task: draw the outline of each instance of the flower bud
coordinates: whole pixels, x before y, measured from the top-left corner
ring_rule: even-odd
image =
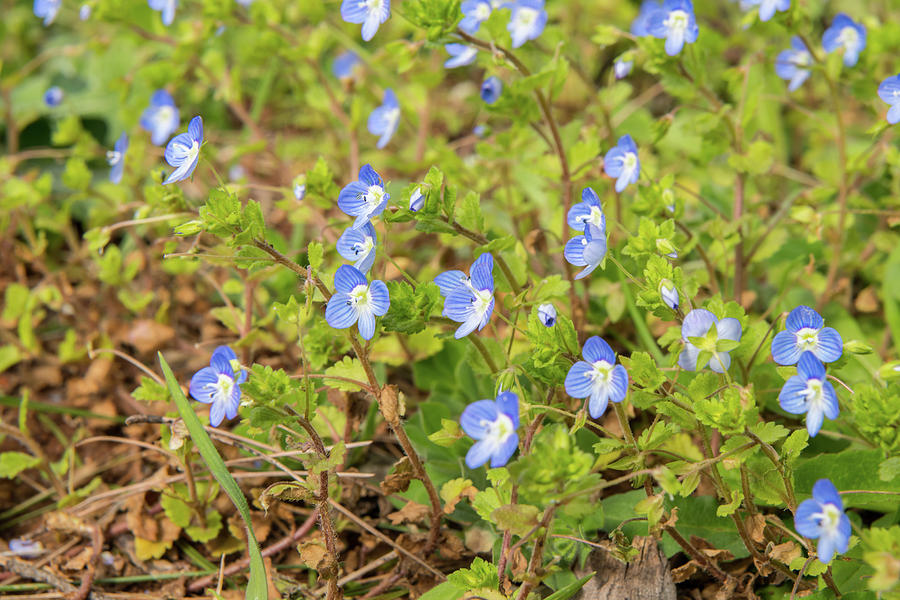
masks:
[[[673,283],[668,279],[664,279],[660,281],[659,290],[662,301],[673,310],[677,310],[679,305],[679,294]]]

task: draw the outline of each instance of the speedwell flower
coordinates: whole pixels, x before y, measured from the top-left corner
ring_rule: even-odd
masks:
[[[665,0],[662,7],[654,12],[648,19],[647,32],[656,38],[665,39],[665,51],[670,56],[674,56],[680,53],[685,43],[692,43],[696,41],[699,32],[691,0]]]
[[[896,124],[900,119],[900,74],[886,78],[879,86],[878,93],[879,97],[890,106],[887,115],[887,121],[892,124]]]
[[[600,230],[605,232],[606,228],[606,221],[605,216],[602,210],[600,199],[596,192],[591,187],[585,187],[582,191],[582,201],[572,206],[567,215],[567,222],[570,227],[579,231],[583,231],[586,223],[590,223]]]
[[[292,191],[295,198],[298,202],[302,201],[305,197],[306,193],[306,186],[305,182],[306,180],[305,176],[301,175],[296,177],[293,183]]]
[[[866,28],[862,25],[855,22],[843,12],[836,15],[831,25],[823,34],[822,43],[824,50],[829,53],[842,48],[844,49],[843,64],[848,67],[854,66],[858,61],[859,55],[866,45]]]
[[[835,361],[842,355],[843,343],[841,336],[834,328],[824,326],[824,319],[813,309],[804,305],[800,305],[790,312],[785,322],[786,330],[777,334],[772,343],[772,355],[775,362],[781,365],[795,365],[804,351],[810,351],[821,361],[826,363]]]
[[[463,44],[455,43],[445,44],[445,50],[451,55],[444,63],[444,68],[455,68],[471,64],[475,59],[477,55],[477,48]]]
[[[27,538],[14,538],[9,540],[9,550],[13,555],[28,558],[35,558],[43,554],[44,550],[43,546],[40,541],[25,539]]]
[[[806,537],[814,539],[818,538],[817,551],[818,559],[823,563],[829,563],[836,552],[843,553],[847,551],[852,530],[850,520],[844,512],[841,497],[833,483],[827,479],[820,479],[813,485],[812,498],[801,502],[795,515],[795,525],[797,532]]]
[[[143,129],[151,133],[151,142],[159,147],[178,129],[180,119],[179,112],[171,95],[164,88],[154,92],[151,97],[150,104],[143,112],[140,119],[140,124]]]
[[[499,98],[501,94],[503,85],[501,80],[495,76],[492,76],[485,79],[481,85],[480,94],[483,101],[488,104],[494,104]]]
[[[367,164],[360,168],[358,180],[349,184],[342,189],[338,198],[338,206],[345,213],[356,218],[352,226],[355,230],[361,228],[373,217],[383,213],[391,194],[386,193],[384,180]]]
[[[597,227],[590,222],[586,222],[584,226],[584,234],[573,237],[566,244],[564,251],[564,257],[572,265],[585,267],[580,273],[575,276],[576,280],[587,276],[600,265],[606,255],[607,245],[605,226],[601,229]]]
[[[655,12],[661,8],[662,4],[660,0],[643,0],[637,17],[632,22],[630,28],[630,32],[637,37],[642,37],[651,35],[648,29],[650,18]]]
[[[821,428],[824,416],[831,420],[836,419],[839,413],[839,404],[834,387],[826,378],[825,366],[810,352],[804,351],[797,364],[798,374],[790,378],[783,387],[779,395],[779,403],[784,410],[792,414],[801,414],[806,413],[806,425],[810,437],[815,437]]]
[[[43,25],[48,26],[53,23],[61,7],[61,0],[34,0],[33,7],[33,12],[35,16],[43,19]]]
[[[518,445],[518,437],[516,430],[519,425],[519,408],[517,395],[512,392],[501,392],[495,400],[480,400],[467,405],[460,418],[460,426],[466,434],[477,441],[468,451],[465,460],[467,467],[474,469],[490,461],[491,468],[504,467],[514,453]]]
[[[107,161],[111,168],[109,176],[109,180],[113,183],[118,184],[122,179],[124,167],[124,158],[128,148],[129,140],[126,133],[122,133],[120,137],[116,142],[114,146],[114,150],[107,152]]]
[[[413,212],[417,212],[424,206],[425,198],[421,191],[421,187],[417,187],[412,193],[409,199],[409,210]]]
[[[232,349],[226,346],[219,346],[214,351],[210,360],[210,366],[206,367],[195,373],[190,382],[190,395],[196,400],[202,403],[211,404],[209,420],[211,426],[218,426],[224,418],[231,419],[237,416],[241,395],[240,384],[247,380],[247,372],[241,368],[236,355]]]
[[[679,294],[673,283],[667,279],[660,280],[659,289],[661,298],[666,305],[673,310],[677,310],[679,305]]]
[[[545,327],[552,327],[555,325],[557,318],[557,312],[555,306],[548,303],[539,305],[537,311],[538,318]]]
[[[511,3],[504,4],[503,6],[511,9],[512,13],[510,21],[506,27],[511,34],[512,48],[518,48],[528,41],[535,39],[541,35],[547,23],[547,14],[544,8],[544,0],[518,0]]]
[[[487,0],[466,0],[461,3],[460,7],[464,17],[459,24],[459,28],[466,33],[471,35],[477,32],[480,27],[481,23],[488,19],[492,11],[492,4]]]
[[[369,115],[367,125],[368,129],[371,134],[381,136],[376,145],[378,149],[383,148],[388,143],[395,132],[399,123],[400,117],[400,110],[399,103],[395,94],[391,88],[387,88],[384,92],[382,105],[378,107]]]
[[[176,168],[163,183],[167,184],[184,180],[191,176],[199,161],[200,148],[203,141],[203,125],[201,116],[196,116],[189,122],[188,132],[180,134],[171,139],[165,149],[165,158],[168,164]]]
[[[751,6],[759,5],[759,17],[760,21],[765,22],[771,19],[774,15],[776,10],[780,12],[787,11],[790,7],[790,0],[747,0],[746,3]]]
[[[354,265],[361,273],[367,273],[371,268],[374,262],[377,243],[377,237],[375,229],[371,222],[367,222],[361,229],[348,228],[337,241],[336,246],[338,252],[345,260],[354,261]]]
[[[373,337],[375,329],[375,316],[382,316],[387,313],[390,303],[388,290],[383,281],[375,280],[369,283],[364,274],[351,265],[342,265],[337,270],[334,277],[335,292],[328,302],[326,308],[326,320],[331,327],[338,329],[350,328],[357,321],[360,335],[367,341]]]
[[[390,0],[343,0],[341,7],[341,17],[347,23],[362,24],[361,35],[363,40],[367,41],[371,40],[379,28],[390,16]]]
[[[440,293],[445,299],[442,315],[456,321],[462,323],[455,333],[456,340],[464,337],[476,329],[481,330],[489,322],[495,303],[494,299],[493,260],[491,253],[484,253],[475,260],[470,269],[470,277],[460,270],[453,270],[442,273],[434,279],[440,289]]]
[[[738,346],[742,333],[739,321],[734,318],[719,319],[711,312],[705,309],[693,309],[684,319],[681,330],[682,338],[685,346],[679,357],[678,364],[687,371],[696,371],[709,364],[711,370],[717,373],[723,373],[728,370],[731,360],[729,352]]]
[[[148,0],[148,3],[151,9],[161,12],[162,21],[164,25],[169,26],[173,22],[176,8],[178,4],[178,0]]]
[[[565,388],[568,395],[574,398],[589,398],[588,410],[591,418],[599,418],[606,411],[609,401],[620,402],[625,399],[628,385],[628,374],[624,367],[616,362],[616,356],[608,343],[598,336],[592,336],[584,344],[582,355],[585,360],[577,362],[570,368],[565,380]]]
[[[64,97],[64,93],[60,87],[56,86],[49,87],[44,95],[44,102],[49,107],[58,107],[62,102]]]
[[[92,8],[90,4],[83,4],[79,10],[79,17],[81,21],[85,21],[89,19],[92,12]]]
[[[634,64],[633,60],[623,60],[622,58],[618,58],[614,63],[613,69],[614,73],[616,79],[622,79],[628,75],[632,70]]]
[[[799,36],[794,36],[791,41],[791,48],[780,52],[776,58],[775,65],[775,71],[777,76],[789,82],[788,87],[788,91],[794,91],[802,85],[810,75],[809,67],[813,64],[813,58],[805,44]]]
[[[332,74],[339,79],[344,79],[352,77],[355,68],[361,62],[357,54],[349,50],[347,50],[338,55],[334,60],[332,64]]]
[[[630,135],[626,134],[619,139],[617,145],[608,151],[604,159],[604,169],[607,175],[617,179],[615,187],[616,192],[622,192],[629,184],[637,182],[640,174],[640,164],[638,156],[638,149]]]

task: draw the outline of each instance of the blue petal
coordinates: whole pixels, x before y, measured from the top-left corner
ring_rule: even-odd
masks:
[[[508,436],[506,440],[497,448],[491,460],[491,467],[494,468],[505,466],[516,450],[518,446],[519,438],[518,434],[514,432]]]
[[[740,341],[742,333],[740,322],[734,318],[723,318],[716,323],[717,339],[725,339],[735,341]]]
[[[823,385],[824,397],[824,413],[827,418],[831,420],[837,419],[839,415],[839,403],[834,386],[829,381],[824,381]]]
[[[824,366],[816,357],[812,352],[806,351],[801,354],[798,363],[798,374],[806,380],[813,378],[821,380],[825,379],[826,372]]]
[[[196,116],[191,119],[188,128],[188,132],[191,138],[199,143],[203,142],[203,125],[201,116]]]
[[[348,23],[359,24],[364,22],[368,14],[368,10],[366,4],[357,0],[343,0],[340,11],[342,20]]]
[[[370,308],[366,308],[358,312],[358,329],[362,338],[366,340],[370,340],[373,337],[375,329],[375,317]]]
[[[702,337],[706,335],[709,330],[718,320],[713,313],[705,309],[693,309],[684,319],[681,330],[683,340],[687,341],[690,337]]]
[[[356,287],[360,285],[367,285],[368,282],[366,278],[359,270],[352,266],[348,265],[341,265],[337,270],[334,277],[334,285],[337,292],[349,293]]]
[[[731,358],[729,352],[717,352],[712,355],[709,363],[710,369],[715,372],[721,374],[725,372],[729,369],[731,362]]]
[[[491,400],[479,400],[468,405],[464,410],[460,417],[460,426],[465,433],[474,439],[479,440],[483,439],[488,433],[488,427],[482,425],[482,421],[492,423],[497,420],[499,413],[499,407],[497,403]]]
[[[380,187],[384,187],[384,182],[378,173],[372,168],[370,164],[365,164],[360,169],[358,176],[359,176],[359,180],[368,186],[376,185]]]
[[[607,252],[607,244],[605,235],[601,235],[593,238],[584,248],[582,254],[582,258],[587,265],[595,268],[601,263]]]
[[[623,365],[616,365],[613,370],[609,388],[609,397],[612,402],[621,402],[626,398],[629,379],[626,369]]]
[[[842,355],[843,343],[840,334],[833,328],[829,327],[825,327],[818,332],[817,342],[815,353],[818,358],[824,362],[833,362],[839,359]]]
[[[453,290],[447,297],[444,304],[443,315],[458,322],[466,322],[472,315],[477,316],[473,306],[475,298],[471,291],[467,287],[460,286]],[[477,319],[473,327],[478,325]]]
[[[466,455],[465,460],[466,466],[472,469],[477,468],[481,466],[491,459],[494,448],[493,440],[477,441],[469,450]]]
[[[338,207],[345,213],[351,216],[358,216],[363,212],[366,205],[365,196],[369,188],[362,181],[357,181],[349,184],[340,191],[338,199]]]
[[[808,328],[817,330],[822,328],[824,324],[823,318],[813,309],[804,305],[800,305],[790,312],[786,320],[785,325],[787,330],[794,333],[803,328]]]
[[[591,206],[585,202],[580,202],[571,207],[567,215],[567,222],[570,227],[579,231],[582,231],[584,227],[584,220],[590,216],[591,212]]]
[[[698,348],[689,342],[686,342],[683,350],[679,356],[678,363],[681,368],[687,371],[695,371],[704,367],[706,363],[702,365],[698,365],[698,361],[700,352]]]
[[[610,390],[608,385],[596,386],[595,387],[588,403],[588,411],[590,416],[595,419],[600,418],[606,411],[608,407]]]
[[[817,545],[817,554],[818,558],[822,563],[827,564],[832,560],[835,552],[835,538],[824,531],[823,531]]]
[[[805,397],[801,393],[805,391],[807,387],[807,383],[806,379],[798,375],[794,375],[784,385],[779,394],[779,403],[782,409],[791,414],[802,414],[808,411],[808,403]]]
[[[370,283],[369,290],[371,301],[371,308],[374,315],[378,316],[382,316],[388,312],[390,304],[389,292],[387,287],[383,281],[379,280],[375,280]]]
[[[831,481],[823,478],[816,481],[813,487],[812,492],[813,498],[821,504],[834,504],[838,509],[843,510],[843,505],[841,497],[837,489]]]
[[[806,425],[809,437],[814,438],[820,430],[824,420],[824,413],[819,407],[811,406],[806,415]]]
[[[822,508],[818,501],[811,499],[807,499],[800,503],[795,514],[795,528],[800,535],[813,539],[818,538],[821,533],[821,527],[814,515],[821,512]]]
[[[470,269],[471,281],[474,288],[478,290],[494,290],[494,281],[492,276],[493,262],[493,256],[489,253],[484,253],[473,263]]]
[[[614,352],[607,342],[598,336],[591,336],[584,344],[582,354],[586,361],[592,363],[603,360],[611,364],[615,364],[616,358]]]
[[[515,429],[519,428],[519,403],[518,396],[512,392],[507,391],[499,394],[495,401],[499,412],[504,414],[509,417]]]
[[[467,278],[466,274],[464,272],[457,270],[451,270],[449,271],[445,271],[434,278],[434,282],[439,286],[441,295],[446,298],[450,293],[465,282]]]
[[[217,347],[213,352],[211,356],[211,365],[221,364],[228,365],[228,371],[219,371],[223,373],[233,374],[231,367],[231,361],[237,361],[237,354],[228,346],[221,345]]]
[[[622,149],[617,146],[608,151],[604,158],[604,169],[607,175],[614,178],[618,178],[623,169],[624,153]]]
[[[457,329],[454,334],[455,339],[460,339],[467,336],[478,328],[483,319],[479,319],[477,314],[473,310],[462,322],[462,324]]]
[[[796,335],[788,330],[777,333],[773,340],[771,347],[773,360],[780,365],[791,365],[797,363],[801,354],[801,350],[797,342]]]
[[[196,400],[203,403],[208,403],[212,402],[213,398],[206,386],[211,385],[215,385],[218,381],[218,374],[214,368],[210,367],[204,367],[194,374],[190,382],[189,391],[190,395]]]
[[[181,166],[188,157],[194,141],[188,133],[183,133],[176,136],[169,141],[165,150],[165,159],[170,166],[177,167]]]
[[[344,329],[352,326],[358,320],[358,313],[349,298],[348,294],[337,292],[329,300],[326,307],[326,321],[332,327],[338,329]]]
[[[591,395],[593,387],[593,383],[589,375],[593,372],[593,367],[590,363],[583,361],[579,361],[572,366],[566,376],[565,381],[565,389],[567,394],[574,398],[586,398]]]
[[[564,251],[564,256],[567,262],[575,266],[587,266],[583,256],[586,238],[582,235],[574,237],[567,242]]]
[[[224,419],[226,410],[226,403],[220,401],[212,402],[209,415],[209,422],[211,426],[216,427],[220,425]]]

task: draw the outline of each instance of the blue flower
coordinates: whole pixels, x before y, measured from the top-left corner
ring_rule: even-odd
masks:
[[[413,212],[417,212],[424,206],[425,198],[421,191],[420,187],[417,187],[412,193],[409,199],[409,210]]]
[[[775,65],[775,71],[777,76],[789,82],[788,91],[794,91],[802,85],[810,75],[809,67],[813,64],[813,58],[802,39],[798,36],[794,36],[791,41],[791,48],[780,52],[776,58]]]
[[[468,451],[465,460],[467,466],[473,469],[481,466],[490,460],[490,467],[495,468],[505,466],[518,446],[518,437],[516,430],[519,426],[519,408],[517,395],[512,392],[500,392],[495,400],[480,400],[467,405],[460,418],[460,426],[466,434],[477,441]]]
[[[622,79],[628,75],[632,70],[634,64],[632,60],[623,60],[622,58],[618,58],[614,63],[613,69],[614,73],[616,79]]]
[[[470,269],[470,277],[460,270],[453,270],[442,273],[434,279],[440,289],[440,293],[445,299],[442,315],[463,324],[454,332],[456,340],[464,337],[476,329],[481,330],[489,322],[494,306],[493,259],[491,253],[484,253],[475,260]]]
[[[129,143],[128,137],[126,133],[122,133],[120,137],[115,143],[114,150],[107,152],[107,161],[111,168],[109,178],[112,183],[117,184],[121,181],[123,174],[125,155],[127,151]]]
[[[644,0],[641,5],[638,16],[632,22],[630,28],[630,32],[637,37],[642,37],[651,35],[648,28],[651,16],[663,6],[660,0]]]
[[[891,106],[887,114],[887,121],[892,124],[896,124],[900,119],[900,74],[889,77],[880,84],[877,92],[880,98],[885,102]]]
[[[771,19],[774,15],[776,10],[780,12],[787,11],[790,7],[790,0],[746,0],[746,5],[753,6],[759,5],[759,17],[760,21],[765,22]]]
[[[823,34],[822,45],[826,52],[830,53],[840,48],[844,48],[843,64],[848,67],[854,66],[858,61],[859,55],[866,45],[866,30],[864,26],[855,22],[844,13],[838,13],[830,26]]]
[[[781,365],[792,365],[797,363],[802,353],[809,350],[821,361],[826,363],[835,361],[842,355],[843,343],[841,336],[834,328],[824,327],[824,319],[813,309],[804,305],[800,305],[790,312],[785,322],[786,330],[777,334],[772,343],[772,355],[775,362]]]
[[[607,245],[605,226],[601,229],[587,221],[584,226],[584,234],[573,237],[566,244],[564,251],[564,257],[572,265],[585,267],[580,273],[575,276],[576,280],[587,276],[600,265],[606,255]]]
[[[488,19],[492,11],[492,4],[487,0],[466,0],[462,2],[460,7],[464,17],[459,24],[459,28],[466,33],[471,35],[477,32],[482,22]]]
[[[326,320],[331,327],[338,329],[350,328],[357,321],[360,335],[367,341],[373,337],[375,329],[375,317],[385,315],[390,307],[389,293],[385,283],[377,279],[369,283],[364,274],[355,267],[348,265],[342,265],[337,270],[334,277],[335,292],[326,305]]]
[[[660,280],[659,289],[660,295],[662,300],[667,306],[673,310],[677,310],[679,305],[679,300],[680,300],[678,292],[673,283],[667,279]]]
[[[305,198],[306,192],[306,184],[300,181],[296,181],[293,186],[293,193],[297,202],[301,201]]]
[[[22,538],[13,538],[8,541],[9,550],[13,555],[25,558],[35,558],[41,555],[44,551],[43,545],[39,541]]]
[[[454,68],[468,65],[475,61],[477,54],[477,48],[463,44],[455,43],[445,44],[445,50],[452,56],[444,62],[444,68]]]
[[[472,132],[475,136],[482,139],[487,132],[486,128],[482,123],[473,128],[473,132]]]
[[[836,552],[843,553],[847,551],[852,530],[850,520],[844,512],[841,497],[833,483],[827,479],[820,479],[814,484],[812,492],[813,498],[805,500],[798,506],[795,516],[795,529],[803,536],[813,539],[818,538],[817,551],[818,559],[823,563],[829,563]]]
[[[161,12],[162,21],[164,25],[169,26],[173,22],[176,8],[178,4],[178,0],[148,0],[148,3],[151,9]]]
[[[700,370],[708,364],[715,373],[724,373],[730,367],[731,359],[729,352],[737,346],[742,334],[740,323],[736,318],[719,319],[710,311],[703,309],[693,309],[684,319],[681,330],[682,338],[685,346],[678,359],[679,366],[688,371]]]
[[[779,395],[779,403],[784,410],[792,414],[806,414],[806,425],[810,437],[815,437],[821,428],[825,416],[832,420],[837,419],[839,412],[839,404],[834,387],[826,378],[825,366],[810,352],[806,351],[801,356],[798,362],[798,374],[790,378],[783,387]]]
[[[203,128],[201,116],[196,116],[189,122],[188,132],[180,134],[171,139],[165,148],[165,158],[169,165],[176,168],[163,183],[168,184],[184,180],[191,176],[199,160],[200,148],[203,141]]]
[[[618,139],[617,146],[608,151],[604,159],[604,170],[609,177],[617,178],[615,190],[620,193],[631,183],[637,183],[640,173],[640,164],[638,156],[638,150],[631,136],[627,134]]]
[[[60,105],[64,98],[64,94],[61,88],[57,86],[52,86],[44,93],[44,102],[49,107],[56,107]]]
[[[589,223],[604,232],[606,231],[606,221],[605,216],[602,210],[600,199],[596,192],[591,187],[585,187],[582,191],[582,202],[576,204],[571,207],[567,215],[567,222],[570,227],[579,231],[583,231],[586,223]]]
[[[604,414],[610,400],[617,403],[625,399],[629,381],[627,372],[623,366],[616,363],[616,356],[608,343],[598,336],[592,336],[584,344],[582,355],[585,360],[576,362],[570,369],[565,380],[565,388],[568,395],[574,398],[589,398],[588,410],[591,418],[598,418]]]
[[[236,0],[237,3],[245,7],[249,7],[253,2],[255,0]]]
[[[648,33],[656,38],[665,39],[665,51],[670,56],[674,56],[680,53],[685,43],[692,43],[696,41],[699,31],[696,21],[692,4],[690,0],[665,0],[661,9],[656,10],[648,19],[647,28]]]
[[[218,426],[224,418],[231,419],[237,416],[241,395],[240,384],[247,380],[247,372],[241,369],[236,355],[232,349],[226,346],[219,346],[214,351],[210,360],[210,366],[206,367],[195,373],[190,382],[190,395],[199,402],[212,405],[210,410],[209,421],[211,426]]]
[[[347,50],[338,55],[334,60],[332,64],[332,72],[335,77],[339,79],[352,78],[354,69],[360,64],[360,60],[357,54],[351,51]]]
[[[92,7],[88,4],[83,4],[80,8],[79,13],[79,17],[81,21],[85,21],[89,19],[91,15],[92,11]]]
[[[360,229],[347,228],[337,241],[336,246],[338,252],[345,260],[354,261],[354,265],[361,273],[367,273],[371,268],[374,262],[377,243],[377,236],[373,225],[369,221]]]
[[[33,7],[33,12],[35,16],[43,19],[44,26],[48,26],[53,23],[61,7],[61,0],[34,0]]]
[[[343,0],[341,7],[341,17],[346,23],[363,24],[361,34],[363,40],[367,41],[371,40],[379,28],[390,16],[390,0]]]
[[[382,213],[385,209],[390,196],[385,190],[383,179],[367,164],[360,168],[358,180],[347,185],[341,190],[338,200],[338,206],[344,213],[357,218],[351,228],[356,229],[362,228],[373,217]]]
[[[140,119],[140,126],[145,130],[151,133],[151,142],[158,146],[165,144],[166,140],[178,129],[180,118],[179,112],[171,95],[164,88],[154,92],[150,100],[150,104],[143,112]]]
[[[483,101],[488,104],[494,104],[499,98],[501,94],[503,85],[501,80],[495,76],[491,76],[484,80],[481,86],[480,94]]]
[[[371,134],[381,136],[376,145],[378,149],[383,148],[388,143],[395,132],[399,123],[400,117],[400,107],[396,96],[391,88],[387,88],[384,92],[383,101],[382,105],[378,107],[369,115],[367,125],[368,129]]]
[[[544,8],[544,0],[519,0],[502,5],[511,9],[512,13],[510,21],[506,27],[511,35],[513,48],[521,47],[525,42],[535,39],[541,35],[547,23],[547,14]]]
[[[548,303],[539,305],[537,311],[538,318],[545,327],[552,327],[556,324],[557,318],[557,312],[555,306]]]

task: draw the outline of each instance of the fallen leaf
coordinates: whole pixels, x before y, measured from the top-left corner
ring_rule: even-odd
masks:
[[[381,490],[386,494],[389,494],[407,491],[414,474],[413,469],[408,457],[404,456],[394,465],[393,472],[387,475],[380,485]]]
[[[140,353],[145,354],[160,349],[163,345],[175,338],[175,332],[173,328],[169,326],[150,319],[140,319],[130,324],[125,340],[131,345],[135,347]]]
[[[430,510],[427,506],[411,501],[409,501],[405,506],[398,511],[388,514],[387,517],[393,525],[399,525],[405,522],[415,523],[416,522],[423,522],[430,514]]]

